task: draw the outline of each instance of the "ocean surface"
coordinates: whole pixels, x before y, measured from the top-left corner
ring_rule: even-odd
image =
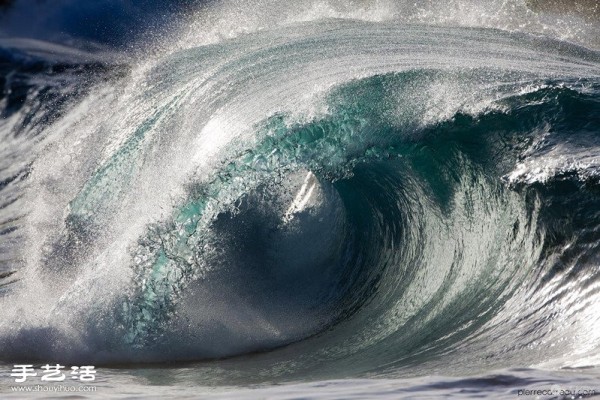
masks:
[[[196,2],[61,2],[14,1],[0,3],[0,398],[213,398],[217,399],[586,398],[600,395],[600,22],[595,1],[560,2],[494,1],[404,1]],[[18,383],[19,365],[31,365],[31,374]],[[45,381],[51,365],[58,368],[56,381]],[[22,25],[34,15],[38,22],[30,31]]]

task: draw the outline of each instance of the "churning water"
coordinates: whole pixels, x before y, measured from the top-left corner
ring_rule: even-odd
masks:
[[[599,22],[573,11],[558,15],[531,9],[524,1],[472,2],[464,0],[441,3],[330,2],[211,4],[178,19],[154,37],[133,42],[129,49],[91,50],[24,39],[0,39],[0,143],[0,358],[4,363],[3,394],[10,394],[10,370],[15,363],[96,365],[98,396],[132,398],[176,396],[319,398],[517,397],[521,389],[562,389],[600,389],[600,81]]]

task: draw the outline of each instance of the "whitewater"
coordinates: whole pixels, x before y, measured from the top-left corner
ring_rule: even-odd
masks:
[[[216,2],[190,7],[150,33],[134,34],[122,45],[76,40],[50,42],[36,38],[0,36],[0,224],[0,390],[6,398],[30,398],[32,394],[12,391],[14,364],[95,365],[97,393],[77,394],[87,398],[423,398],[522,397],[581,398],[600,393],[600,26],[597,3],[581,1],[565,9],[518,1],[384,2],[304,1],[291,5],[280,2]],[[18,7],[6,26],[20,24]]]

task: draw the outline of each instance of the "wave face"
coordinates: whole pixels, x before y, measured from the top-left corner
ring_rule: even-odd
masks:
[[[12,90],[2,101],[0,176],[0,264],[4,271],[0,312],[0,357],[5,361],[25,359],[122,363],[212,360],[252,354],[218,362],[209,380],[295,378],[318,379],[357,376],[469,375],[506,367],[577,368],[598,365],[599,250],[600,53],[582,46],[528,34],[488,29],[335,19],[301,22],[155,53],[151,61],[128,65],[118,60],[101,63],[88,54],[74,52],[57,46],[52,61],[35,51],[37,42],[4,43],[4,85]]]

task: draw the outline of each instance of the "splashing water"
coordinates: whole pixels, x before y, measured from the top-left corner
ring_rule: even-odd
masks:
[[[576,12],[542,12],[526,2],[387,2],[214,3],[182,18],[158,39],[127,53],[92,53],[26,39],[0,41],[0,66],[6,93],[0,99],[0,268],[3,272],[0,327],[0,354],[3,361],[94,363],[105,366],[194,361],[190,367],[161,368],[161,379],[133,366],[125,373],[162,385],[170,374],[182,373],[184,382],[208,386],[345,379],[331,390],[350,393],[366,378],[379,378],[373,390],[383,396],[452,395],[454,389],[474,387],[495,392],[538,384],[593,385],[598,375],[599,274],[598,133],[600,129],[600,60],[597,19]],[[576,379],[565,370],[587,371]],[[389,393],[386,384],[402,389]]]

